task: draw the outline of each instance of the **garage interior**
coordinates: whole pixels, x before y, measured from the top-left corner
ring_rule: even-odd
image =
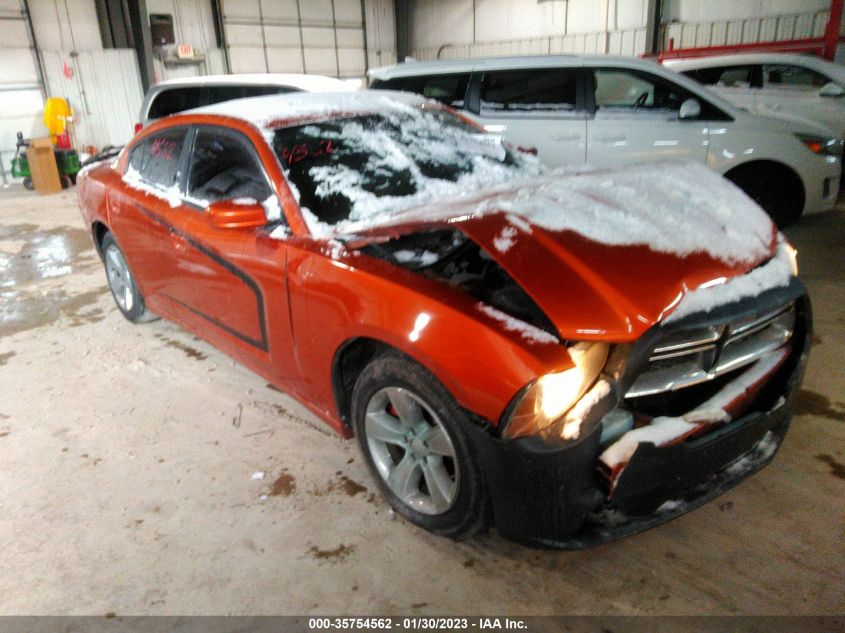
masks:
[[[130,140],[146,88],[162,80],[227,73],[302,73],[327,75],[365,86],[367,71],[405,59],[438,60],[565,53],[640,56],[681,49],[717,47],[749,48],[765,42],[800,43],[809,53],[829,48],[831,1],[819,0],[350,0],[0,0],[0,464],[0,614],[114,615],[235,614],[447,614],[812,615],[841,613],[845,598],[845,247],[845,193],[833,210],[803,218],[784,232],[799,253],[800,270],[813,302],[814,343],[791,429],[774,463],[718,499],[663,526],[616,542],[581,551],[534,550],[509,543],[492,531],[465,542],[453,542],[418,529],[395,514],[378,492],[354,442],[342,440],[303,406],[208,344],[165,320],[134,327],[116,311],[97,252],[80,220],[74,188],[46,196],[26,190],[11,172],[17,132],[41,137],[45,97],[64,96],[74,109],[75,146],[81,151],[121,145]],[[833,59],[845,61],[840,28],[833,37]]]

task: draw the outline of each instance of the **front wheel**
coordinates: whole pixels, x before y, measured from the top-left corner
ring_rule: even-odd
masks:
[[[109,287],[117,306],[125,318],[131,322],[136,323],[152,320],[156,317],[147,311],[143,298],[126,261],[124,254],[111,233],[107,233],[103,239],[101,248]]]
[[[778,226],[782,228],[798,220],[802,214],[804,203],[804,197],[801,185],[796,176],[779,166],[748,165],[742,166],[727,174],[725,177],[741,189],[765,211]]]
[[[470,422],[446,389],[429,372],[413,361],[396,353],[377,357],[360,374],[353,391],[352,416],[356,435],[365,458],[382,492],[395,510],[417,525],[435,533],[453,538],[468,538],[488,524],[489,504],[485,483],[477,460],[464,429]]]

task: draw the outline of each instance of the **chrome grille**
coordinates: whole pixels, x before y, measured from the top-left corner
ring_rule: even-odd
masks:
[[[649,362],[628,391],[626,397],[639,397],[672,391],[704,382],[754,362],[766,354],[782,346],[791,338],[795,325],[795,307],[793,303],[773,311],[724,324],[677,330],[668,332],[659,340],[650,357]]]

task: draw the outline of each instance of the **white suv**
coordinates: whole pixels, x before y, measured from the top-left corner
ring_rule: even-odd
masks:
[[[791,54],[759,53],[712,57],[666,62],[667,66],[707,86],[733,103],[762,114],[791,115],[802,117],[830,127],[840,136],[845,136],[845,66],[828,62],[816,57]]]
[[[515,146],[537,153],[550,166],[588,164],[599,167],[665,159],[686,159],[704,163],[737,184],[769,212],[782,227],[803,214],[829,209],[835,204],[839,187],[842,143],[830,129],[807,122],[797,123],[754,115],[740,109],[694,81],[650,62],[617,57],[545,56],[447,62],[410,62],[370,72],[370,88],[401,90],[419,93],[455,107],[490,131],[500,133]]]
[[[221,102],[249,97],[295,92],[338,92],[354,90],[354,86],[342,80],[320,75],[290,74],[271,74],[247,74],[213,75],[174,79],[161,82],[150,87],[146,94],[141,108],[139,122],[136,126],[136,131],[156,119],[192,109]]]

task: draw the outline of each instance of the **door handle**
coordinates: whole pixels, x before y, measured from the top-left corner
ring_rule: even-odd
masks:
[[[610,143],[613,142],[621,142],[626,140],[626,136],[623,134],[616,135],[597,135],[596,138],[597,141]]]
[[[548,136],[549,140],[563,142],[571,142],[581,140],[582,136],[579,134],[565,134],[562,133],[558,134],[553,134]]]

